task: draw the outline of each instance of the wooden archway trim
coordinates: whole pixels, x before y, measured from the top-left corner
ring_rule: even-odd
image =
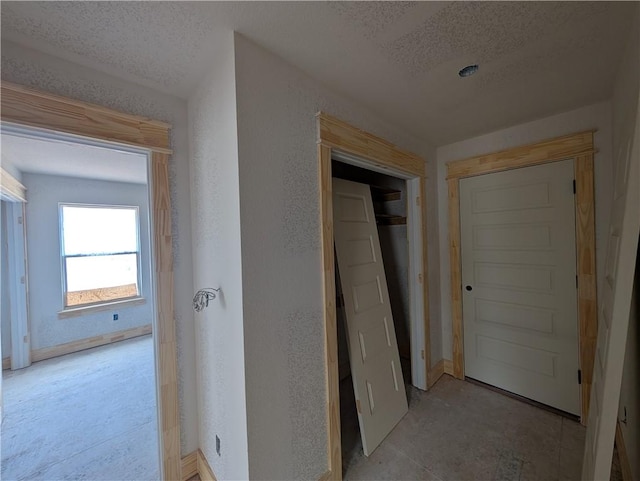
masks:
[[[3,81],[1,85],[0,116],[3,123],[42,129],[141,148],[150,151],[151,157],[153,234],[154,242],[154,266],[156,285],[156,304],[157,326],[156,338],[158,383],[160,395],[158,404],[162,470],[165,480],[181,480],[180,433],[177,375],[177,350],[173,301],[173,268],[170,193],[168,163],[170,150],[169,124],[120,112],[96,105],[59,96]]]
[[[544,141],[462,160],[449,162],[447,166],[449,229],[449,250],[450,254],[453,355],[453,376],[464,379],[464,371],[461,266],[459,195],[459,179],[474,176],[569,159],[574,159],[574,176],[576,184],[575,206],[576,220],[576,236],[580,364],[582,373],[581,396],[581,420],[584,425],[588,415],[597,333],[596,263],[595,256],[595,226],[593,140],[594,129]]]
[[[118,143],[170,154],[169,124],[134,115],[127,114],[96,105],[36,90],[32,88],[2,81],[1,90],[2,121],[15,124],[46,129],[105,141]]]

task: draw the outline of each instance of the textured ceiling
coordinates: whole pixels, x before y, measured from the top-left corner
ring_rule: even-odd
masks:
[[[147,159],[145,155],[63,141],[44,139],[39,139],[17,135],[2,133],[1,137],[2,161],[11,163],[16,169],[23,173],[34,173],[92,179],[143,184],[147,184]]]
[[[436,146],[609,98],[621,55],[634,17],[639,16],[638,2],[1,2],[2,37],[184,98],[188,97],[215,56],[216,37],[223,31],[237,30],[334,89],[359,102],[385,118]],[[475,62],[481,66],[477,75],[461,80],[457,75],[459,68]]]

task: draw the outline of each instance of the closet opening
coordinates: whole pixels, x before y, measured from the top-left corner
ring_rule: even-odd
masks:
[[[405,378],[416,388],[425,390],[438,378],[438,372],[432,369],[430,359],[427,249],[425,160],[384,140],[320,111],[316,116],[318,128],[318,165],[320,181],[319,198],[321,216],[323,307],[325,342],[329,467],[321,479],[341,479],[343,472],[343,452],[351,452],[358,456],[371,454],[408,411]],[[406,219],[409,348],[403,347],[403,358],[409,353],[410,362],[401,362],[394,324],[389,323],[393,315],[372,196],[370,185],[339,178],[333,173],[334,168],[342,176],[348,175],[347,170],[362,176],[351,178],[376,185],[376,196],[388,194],[397,198],[396,189],[406,193],[404,201],[388,200],[388,205],[378,208],[378,221],[382,223],[402,222],[402,216]],[[349,389],[342,389],[343,396],[352,396],[351,403],[341,400],[336,293],[336,276],[341,273],[340,283],[348,287],[343,292],[348,320],[358,318],[366,311],[367,318],[348,323],[350,350],[357,353],[360,363],[349,363],[352,379],[356,380]],[[341,435],[340,406],[354,405],[355,399],[362,450],[350,440],[348,434]],[[386,187],[382,177],[370,178],[376,174],[392,177],[400,188]],[[404,207],[405,214],[394,210],[394,202]],[[357,427],[350,437],[358,441]],[[400,343],[406,342],[407,336],[400,333]],[[335,259],[345,268],[336,270]],[[345,376],[344,361],[341,375]],[[341,337],[345,331],[341,324]]]
[[[337,160],[334,155],[332,162],[332,179],[341,179],[367,186],[370,192],[386,282],[403,383],[402,386],[408,399],[411,391],[412,379],[411,315],[409,241],[407,223],[408,191],[407,180],[353,165]],[[350,362],[349,342],[344,297],[341,286],[339,264],[336,256],[335,264],[336,280],[336,306],[341,429],[343,466],[347,470],[352,460],[363,451],[356,396],[354,392],[354,382]],[[372,445],[369,450],[376,449]],[[352,355],[359,356],[355,351]]]

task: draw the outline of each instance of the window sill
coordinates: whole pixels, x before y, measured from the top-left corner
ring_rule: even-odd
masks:
[[[58,319],[68,318],[82,316],[96,312],[131,307],[138,305],[142,305],[146,303],[146,299],[139,297],[97,304],[88,305],[65,309],[57,313]]]

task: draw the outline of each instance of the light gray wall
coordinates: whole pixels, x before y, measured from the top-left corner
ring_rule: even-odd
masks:
[[[10,299],[8,285],[9,280],[8,269],[8,255],[6,221],[6,202],[2,200],[1,204],[0,221],[1,225],[0,230],[0,293],[1,323],[0,327],[1,337],[1,358],[10,357],[11,353],[11,340]]]
[[[28,193],[25,218],[27,233],[27,246],[29,289],[29,313],[32,350],[40,349],[152,323],[151,284],[150,274],[148,190],[146,185],[103,181],[57,176],[23,173],[23,181]],[[86,315],[60,319],[57,313],[63,309],[62,280],[60,255],[61,251],[59,231],[59,203],[77,203],[138,206],[140,223],[141,271],[141,296],[147,300],[147,304],[91,313]],[[118,314],[118,321],[112,321],[113,314]]]
[[[192,181],[191,188],[192,208],[194,284],[195,290],[207,287],[221,288],[221,293],[205,310],[196,315],[196,339],[198,394],[198,416],[200,428],[199,446],[209,462],[218,479],[249,479],[245,390],[242,271],[240,227],[240,207],[233,38],[231,31],[217,41],[211,70],[188,101],[189,133]],[[216,435],[221,439],[221,455],[216,454]],[[274,444],[280,442],[272,438]]]
[[[634,479],[640,479],[640,446],[640,258],[637,259],[631,314],[628,333],[618,415],[620,419],[624,419],[626,410],[627,424],[620,424]],[[628,42],[621,66],[617,76],[612,103],[613,125],[613,149],[617,167],[617,160],[626,154],[634,129],[638,128],[636,119],[640,90],[640,27],[637,13],[640,8],[636,5],[636,21]]]
[[[196,386],[193,314],[190,301],[193,296],[193,281],[191,247],[191,230],[187,126],[187,107],[185,101],[49,55],[3,40],[1,45],[2,55],[2,79],[64,96],[97,104],[124,112],[143,116],[171,123],[171,144],[173,151],[170,161],[170,184],[172,204],[172,226],[174,265],[174,302],[178,351],[178,373],[181,432],[181,447],[184,455],[198,448],[198,429],[196,403]]]
[[[446,179],[446,164],[451,161],[463,159],[477,155],[486,154],[590,129],[597,129],[594,140],[597,151],[594,158],[595,182],[596,263],[598,288],[602,285],[608,233],[612,190],[611,102],[603,102],[561,114],[508,128],[488,134],[437,148],[438,170],[437,175],[438,179],[440,254],[441,269],[440,276],[443,354],[444,359],[452,359],[452,335],[450,270],[448,236],[448,192]]]
[[[428,158],[431,151],[429,146],[382,121],[373,113],[329,90],[297,69],[237,33],[235,47],[242,262],[246,391],[249,460],[249,474],[252,479],[317,479],[327,470],[326,397],[322,303],[319,187],[315,113],[322,110]]]

